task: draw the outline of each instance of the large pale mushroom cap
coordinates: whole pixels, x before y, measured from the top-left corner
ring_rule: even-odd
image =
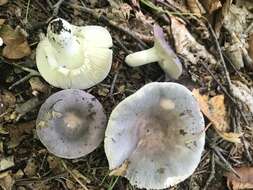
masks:
[[[70,88],[86,89],[95,85],[102,81],[108,74],[110,70],[112,61],[112,50],[108,48],[112,47],[112,40],[111,36],[107,30],[100,26],[76,26],[72,25],[63,19],[58,18],[51,21],[48,25],[47,36],[42,39],[38,45],[36,51],[36,61],[38,69],[44,79],[49,83],[54,86],[65,89]]]
[[[180,84],[166,82],[162,83],[155,82],[146,85],[135,93],[124,100],[112,111],[106,131],[104,144],[106,155],[108,159],[110,170],[116,169],[124,163],[128,163],[124,176],[129,179],[130,183],[140,188],[153,189],[162,189],[176,184],[184,180],[192,174],[200,161],[201,155],[204,148],[204,141],[205,137],[203,116],[195,99],[189,90]]]
[[[67,90],[63,90],[56,93],[49,97],[41,107],[36,122],[36,128],[37,134],[41,141],[46,147],[48,151],[60,157],[72,159],[73,158],[77,158],[85,155],[93,151],[101,142],[103,140],[106,122],[106,118],[102,106],[95,97],[83,91],[74,89],[69,89]]]

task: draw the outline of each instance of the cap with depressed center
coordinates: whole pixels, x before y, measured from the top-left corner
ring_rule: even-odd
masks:
[[[72,159],[84,156],[94,150],[103,140],[106,122],[106,118],[102,106],[95,97],[83,91],[74,89],[70,89],[66,90],[63,90],[56,93],[49,97],[41,107],[36,122],[36,128],[37,134],[41,141],[46,147],[48,151],[59,157]]]
[[[112,40],[111,36],[107,30],[100,26],[76,26],[72,25],[63,19],[58,18],[51,21],[48,26],[47,32],[47,36],[42,39],[38,45],[36,51],[36,61],[38,69],[44,79],[53,86],[65,89],[69,88],[86,89],[95,85],[103,80],[108,74],[110,70],[112,61],[112,50],[108,48],[112,47]]]
[[[166,41],[164,37],[164,34],[162,29],[159,25],[155,24],[154,27],[154,46],[150,49],[137,52],[133,53],[129,55],[125,58],[125,62],[130,66],[135,67],[154,62],[158,62],[159,64],[166,74],[175,79],[176,79],[181,75],[182,71],[182,65],[180,61],[170,46]]]
[[[113,111],[110,117],[106,131],[104,144],[110,170],[116,170],[127,162],[126,168],[122,175],[129,179],[130,183],[140,188],[153,189],[161,189],[170,187],[184,180],[192,174],[200,161],[201,155],[204,148],[205,133],[204,132],[204,119],[197,102],[190,91],[180,84],[167,82],[161,83],[155,82],[146,85],[132,95],[122,101]]]

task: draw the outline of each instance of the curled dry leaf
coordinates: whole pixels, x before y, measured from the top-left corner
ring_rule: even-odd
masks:
[[[198,43],[195,39],[189,32],[186,27],[185,24],[175,17],[171,15],[171,29],[175,42],[176,52],[184,57],[189,61],[194,64],[197,64],[198,61],[205,60],[209,63],[216,63],[214,56],[209,53],[204,46]]]
[[[4,4],[8,3],[8,0],[0,0],[0,6],[4,5]]]
[[[227,115],[226,108],[224,102],[224,96],[222,95],[218,95],[213,97],[209,99],[210,98],[206,95],[202,95],[200,94],[198,89],[195,89],[192,91],[194,96],[197,100],[199,104],[202,111],[205,115],[212,123],[215,129],[220,136],[224,139],[231,142],[235,143],[239,143],[241,142],[240,137],[243,135],[241,134],[230,132],[226,132],[230,130],[229,125],[229,120]]]
[[[225,175],[227,178],[227,185],[230,190],[238,190],[253,189],[253,167],[239,167],[241,168],[236,168],[234,169],[236,172],[240,177],[240,178],[236,176],[235,175],[233,172],[228,173]]]
[[[201,2],[204,7],[209,14],[211,14],[216,10],[222,7],[222,5],[220,1],[221,0],[201,0]]]
[[[27,41],[26,37],[23,33],[21,28],[17,26],[15,30],[8,25],[3,25],[0,30],[0,36],[3,40],[4,44],[6,45],[3,50],[3,56],[9,59],[18,59],[22,58],[31,54],[31,49]]]
[[[205,13],[205,11],[203,7],[198,0],[187,0],[187,5],[190,11],[196,15],[196,16],[201,17],[203,13],[204,15]]]
[[[233,81],[233,83],[231,85],[231,91],[234,97],[238,99],[241,104],[242,102],[243,107],[243,111],[249,115],[249,117],[253,118],[253,89],[250,89],[244,84],[239,81]]]
[[[45,83],[41,81],[39,77],[32,77],[33,78],[29,79],[29,82],[31,86],[33,92],[31,92],[35,95],[39,92],[46,94],[49,94],[50,92],[50,87]]]

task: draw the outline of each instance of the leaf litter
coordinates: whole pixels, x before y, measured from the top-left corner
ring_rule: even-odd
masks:
[[[193,89],[204,114],[212,124],[215,130],[214,137],[221,136],[222,140],[212,142],[220,152],[215,161],[220,166],[222,158],[232,165],[249,164],[245,155],[247,151],[252,155],[252,133],[243,121],[236,108],[230,105],[231,101],[221,89],[225,88],[239,106],[247,120],[252,124],[252,78],[252,74],[248,67],[253,56],[252,30],[251,24],[253,3],[249,0],[239,0],[234,3],[230,1],[211,0],[189,0],[185,1],[167,0],[159,0],[149,1],[145,0],[115,1],[82,1],[72,0],[74,7],[67,2],[62,2],[58,16],[65,18],[74,23],[82,25],[91,24],[106,25],[114,38],[114,62],[109,76],[102,83],[89,90],[102,101],[107,113],[110,113],[113,107],[126,97],[148,82],[169,80],[156,66],[144,66],[140,68],[130,68],[125,65],[124,58],[127,52],[135,51],[143,48],[143,43],[151,47],[153,43],[152,32],[152,24],[157,23],[163,26],[166,37],[170,41],[184,65],[184,75],[177,82],[185,84],[188,88]],[[0,154],[4,164],[4,171],[0,172],[0,186],[4,189],[12,189],[14,184],[19,189],[79,189],[84,188],[92,189],[132,189],[128,183],[121,178],[111,185],[114,178],[109,177],[108,165],[102,148],[81,159],[62,163],[62,160],[50,154],[38,141],[34,132],[34,122],[38,108],[44,97],[58,90],[49,86],[40,77],[33,77],[23,82],[24,86],[20,85],[8,90],[10,84],[27,74],[21,71],[15,74],[7,85],[5,75],[0,75],[1,90],[0,99],[5,107],[1,110],[5,117],[1,117],[0,132]],[[35,70],[35,63],[34,56],[39,33],[45,30],[46,22],[50,17],[53,10],[52,5],[57,1],[51,0],[45,2],[35,1],[30,1],[30,6],[21,1],[17,1],[15,5],[10,1],[0,1],[1,8],[0,21],[0,37],[4,43],[0,47],[0,68],[4,71],[11,66],[10,73],[16,68],[11,63],[20,64]],[[209,140],[201,162],[189,183],[182,183],[172,189],[179,190],[189,188],[200,188],[210,186],[215,189],[226,188],[221,184],[224,180],[219,175],[220,170],[218,166],[215,167],[214,176],[210,175],[210,184],[205,180],[209,174],[208,168],[210,164],[210,146]],[[224,56],[231,81],[231,85],[226,83],[220,62],[219,50]],[[236,189],[238,185],[235,179],[230,179],[228,187]],[[214,29],[218,43],[222,49],[217,49],[215,38],[210,30],[211,25]],[[124,172],[125,164],[116,171],[119,175]],[[245,138],[249,144],[248,148],[242,148]],[[15,109],[19,117],[9,110]],[[22,21],[28,17],[28,24]],[[248,187],[240,181],[241,187]],[[86,7],[92,14],[84,11]],[[209,133],[209,128],[206,135],[211,139]],[[32,64],[28,64],[28,59],[32,60]],[[113,77],[117,78],[113,83]],[[215,183],[211,180],[215,177]],[[241,65],[243,60],[243,67],[237,65]],[[26,16],[23,11],[27,11]],[[235,68],[231,67],[231,62]]]

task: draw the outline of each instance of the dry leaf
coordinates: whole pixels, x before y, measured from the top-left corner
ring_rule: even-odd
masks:
[[[9,148],[13,148],[18,146],[20,142],[26,138],[28,134],[29,135],[32,134],[32,129],[33,129],[35,125],[35,121],[32,121],[28,122],[19,124],[16,126],[10,126],[9,128],[9,132],[11,140],[10,139],[9,145],[8,143]]]
[[[122,165],[115,169],[111,171],[109,175],[112,176],[112,175],[117,176],[124,176],[127,170],[129,162],[128,161],[124,161]]]
[[[58,174],[64,171],[64,169],[61,164],[61,159],[57,157],[49,155],[47,158],[47,161],[49,165],[50,170],[51,169],[54,174]]]
[[[233,83],[231,85],[231,92],[235,98],[236,98],[242,103],[244,112],[247,113],[253,117],[253,89],[250,89],[245,85],[239,81],[233,81]]]
[[[22,58],[31,54],[31,50],[29,45],[20,27],[17,27],[15,30],[13,29],[8,25],[3,25],[0,30],[0,36],[3,40],[3,41],[6,46],[3,50],[3,56],[9,59],[18,59]]]
[[[4,4],[8,3],[8,0],[0,0],[0,6],[4,5]]]
[[[241,177],[239,178],[232,172],[226,174],[227,180],[227,185],[230,190],[240,190],[249,189],[253,189],[253,167],[239,167],[241,168],[237,168],[233,169],[237,172],[236,173]]]
[[[14,106],[16,102],[16,98],[11,92],[6,90],[2,90],[0,93],[0,114],[4,113],[8,108]]]
[[[238,7],[242,7],[243,6],[247,8],[249,10],[253,9],[253,1],[251,0],[236,0],[236,4]]]
[[[216,62],[214,56],[209,53],[203,45],[199,44],[187,29],[184,23],[179,20],[175,17],[171,16],[171,29],[175,42],[176,52],[181,55],[189,61],[194,64],[196,64],[200,61],[206,60],[207,62],[211,64],[215,64]]]
[[[7,172],[0,173],[0,187],[4,190],[12,190],[13,188],[14,182],[15,182],[9,171],[5,171]]]
[[[202,0],[201,2],[206,10],[207,10],[208,13],[211,14],[216,10],[222,7],[222,5],[220,1],[221,0]]]
[[[30,84],[33,92],[31,92],[35,95],[37,95],[38,91],[39,92],[46,94],[49,94],[50,88],[49,86],[41,81],[39,77],[32,77],[29,81]]]
[[[235,143],[239,143],[241,142],[240,138],[243,134],[232,133],[234,132],[226,132],[229,131],[229,122],[224,101],[224,96],[222,95],[218,95],[213,97],[209,99],[207,95],[201,95],[197,89],[194,89],[192,92],[194,96],[197,100],[199,104],[202,111],[208,119],[212,122],[215,129],[220,136],[224,139],[231,142]]]
[[[38,166],[35,159],[34,158],[30,158],[27,163],[26,167],[24,168],[24,172],[26,175],[26,176],[30,177],[35,176],[36,172],[38,168]]]
[[[224,20],[224,26],[230,33],[234,33],[237,35],[243,34],[248,27],[248,25],[247,21],[253,17],[253,14],[248,11],[245,7],[240,8],[236,6],[233,4],[232,3],[227,14],[225,15]]]
[[[0,159],[0,172],[14,166],[15,165],[14,162],[14,157],[12,156],[8,156],[10,157],[5,157]]]
[[[192,13],[194,13],[196,16],[201,17],[203,13],[204,15],[205,13],[205,11],[201,4],[200,4],[198,0],[187,0],[187,5]]]

